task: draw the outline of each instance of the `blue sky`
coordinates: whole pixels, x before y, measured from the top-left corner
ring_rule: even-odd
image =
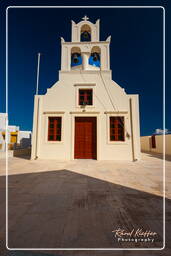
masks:
[[[94,22],[100,18],[100,40],[105,40],[110,34],[112,37],[110,49],[111,55],[111,67],[113,80],[123,87],[127,93],[140,95],[140,111],[141,135],[148,135],[153,133],[156,128],[162,128],[163,116],[163,74],[162,70],[163,62],[163,43],[162,39],[163,27],[163,9],[149,9],[145,8],[137,9],[130,8],[118,9],[107,8],[103,9],[97,8],[75,8],[59,9],[55,8],[47,9],[13,8],[8,11],[9,23],[9,68],[8,77],[9,81],[8,85],[9,93],[8,97],[9,123],[12,125],[19,125],[21,130],[32,130],[33,109],[36,80],[37,52],[42,52],[40,68],[40,75],[39,94],[44,94],[48,88],[52,86],[58,79],[58,70],[60,70],[60,60],[61,56],[60,41],[61,35],[67,41],[71,41],[71,19],[78,23],[85,14],[89,17],[91,22]],[[5,113],[5,37],[4,37],[0,45],[2,53],[1,62],[2,71],[0,79],[2,86],[1,102],[2,102],[0,111]],[[1,6],[3,31],[5,35],[5,7],[11,5],[23,5],[40,4],[39,1],[16,1],[7,1],[6,5]],[[170,124],[171,118],[168,114],[169,110],[169,95],[170,89],[168,85],[170,80],[170,74],[166,76],[166,127],[171,128]],[[153,3],[155,5],[166,5],[166,14],[170,10],[165,1],[143,1],[143,5]],[[42,5],[59,5],[65,2],[53,1],[41,1]],[[168,48],[166,48],[166,65],[169,61],[168,58],[170,53]],[[118,1],[106,1],[105,4],[117,5]],[[119,1],[120,4],[127,5],[135,1]],[[169,45],[170,37],[166,34],[167,43],[166,47]],[[142,6],[142,1],[136,1],[136,6],[138,2]],[[102,1],[98,1],[99,6],[103,4]]]

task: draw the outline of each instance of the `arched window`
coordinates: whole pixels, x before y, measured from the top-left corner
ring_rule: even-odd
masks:
[[[71,50],[71,67],[73,67],[77,66],[82,65],[82,62],[81,51],[79,47],[73,47]]]
[[[91,41],[91,28],[86,24],[81,27],[80,36],[80,41],[82,42],[87,41]]]
[[[89,58],[89,65],[95,66],[96,67],[100,67],[100,48],[98,46],[94,46],[92,49],[91,54]]]

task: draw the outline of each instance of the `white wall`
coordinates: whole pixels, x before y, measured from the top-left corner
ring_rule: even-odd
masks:
[[[32,159],[36,157],[63,160],[74,159],[74,120],[75,116],[93,116],[97,117],[97,160],[125,160],[140,159],[139,134],[139,120],[138,99],[137,95],[127,95],[124,90],[113,81],[111,79],[111,71],[105,72],[94,71],[81,74],[77,71],[75,72],[60,72],[60,80],[49,89],[48,89],[46,94],[41,96],[35,96],[34,121],[32,147]],[[113,115],[124,116],[125,120],[125,141],[111,142],[109,140],[109,116]],[[62,142],[53,142],[47,141],[48,125],[48,116],[62,116]],[[86,106],[86,112],[82,112],[82,110],[78,104],[78,99],[77,92],[79,88],[92,88],[94,96],[94,106]],[[132,109],[130,109],[130,97],[132,100]],[[113,104],[113,106],[108,96],[110,95]],[[134,141],[132,144],[132,133],[134,137]],[[132,119],[132,129],[131,126],[131,117]]]
[[[157,135],[155,136],[156,142],[156,148],[152,148],[151,143],[151,136],[143,136],[140,138],[141,144],[141,150],[144,151],[150,152],[163,153],[163,139],[164,139],[163,135]],[[171,155],[171,134],[167,134],[169,135],[165,135],[165,139],[166,143],[165,142],[166,148],[165,146],[166,155]]]
[[[9,133],[10,132],[14,132],[19,131],[19,126],[9,125],[8,128]]]
[[[6,122],[7,118],[8,118],[6,113],[0,113],[0,144],[2,144],[2,150],[5,150],[5,141],[2,135],[2,132],[5,132],[6,134]],[[15,132],[19,130],[19,126],[12,125],[8,125],[8,143],[10,143],[10,132]]]
[[[0,113],[0,130],[5,130],[6,124],[6,120],[7,114],[5,113]]]

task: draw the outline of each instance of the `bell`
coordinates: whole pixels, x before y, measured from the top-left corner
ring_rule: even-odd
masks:
[[[87,31],[85,31],[84,33],[83,31],[83,36],[86,38],[88,38],[89,35]]]
[[[73,54],[73,61],[74,63],[78,63],[79,62],[78,55],[77,54]]]
[[[93,61],[98,61],[99,57],[97,53],[93,53]]]

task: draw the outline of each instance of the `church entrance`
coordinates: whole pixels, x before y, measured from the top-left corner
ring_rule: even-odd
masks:
[[[77,159],[97,159],[97,137],[96,132],[97,130],[96,117],[75,117],[75,141],[74,158]]]

